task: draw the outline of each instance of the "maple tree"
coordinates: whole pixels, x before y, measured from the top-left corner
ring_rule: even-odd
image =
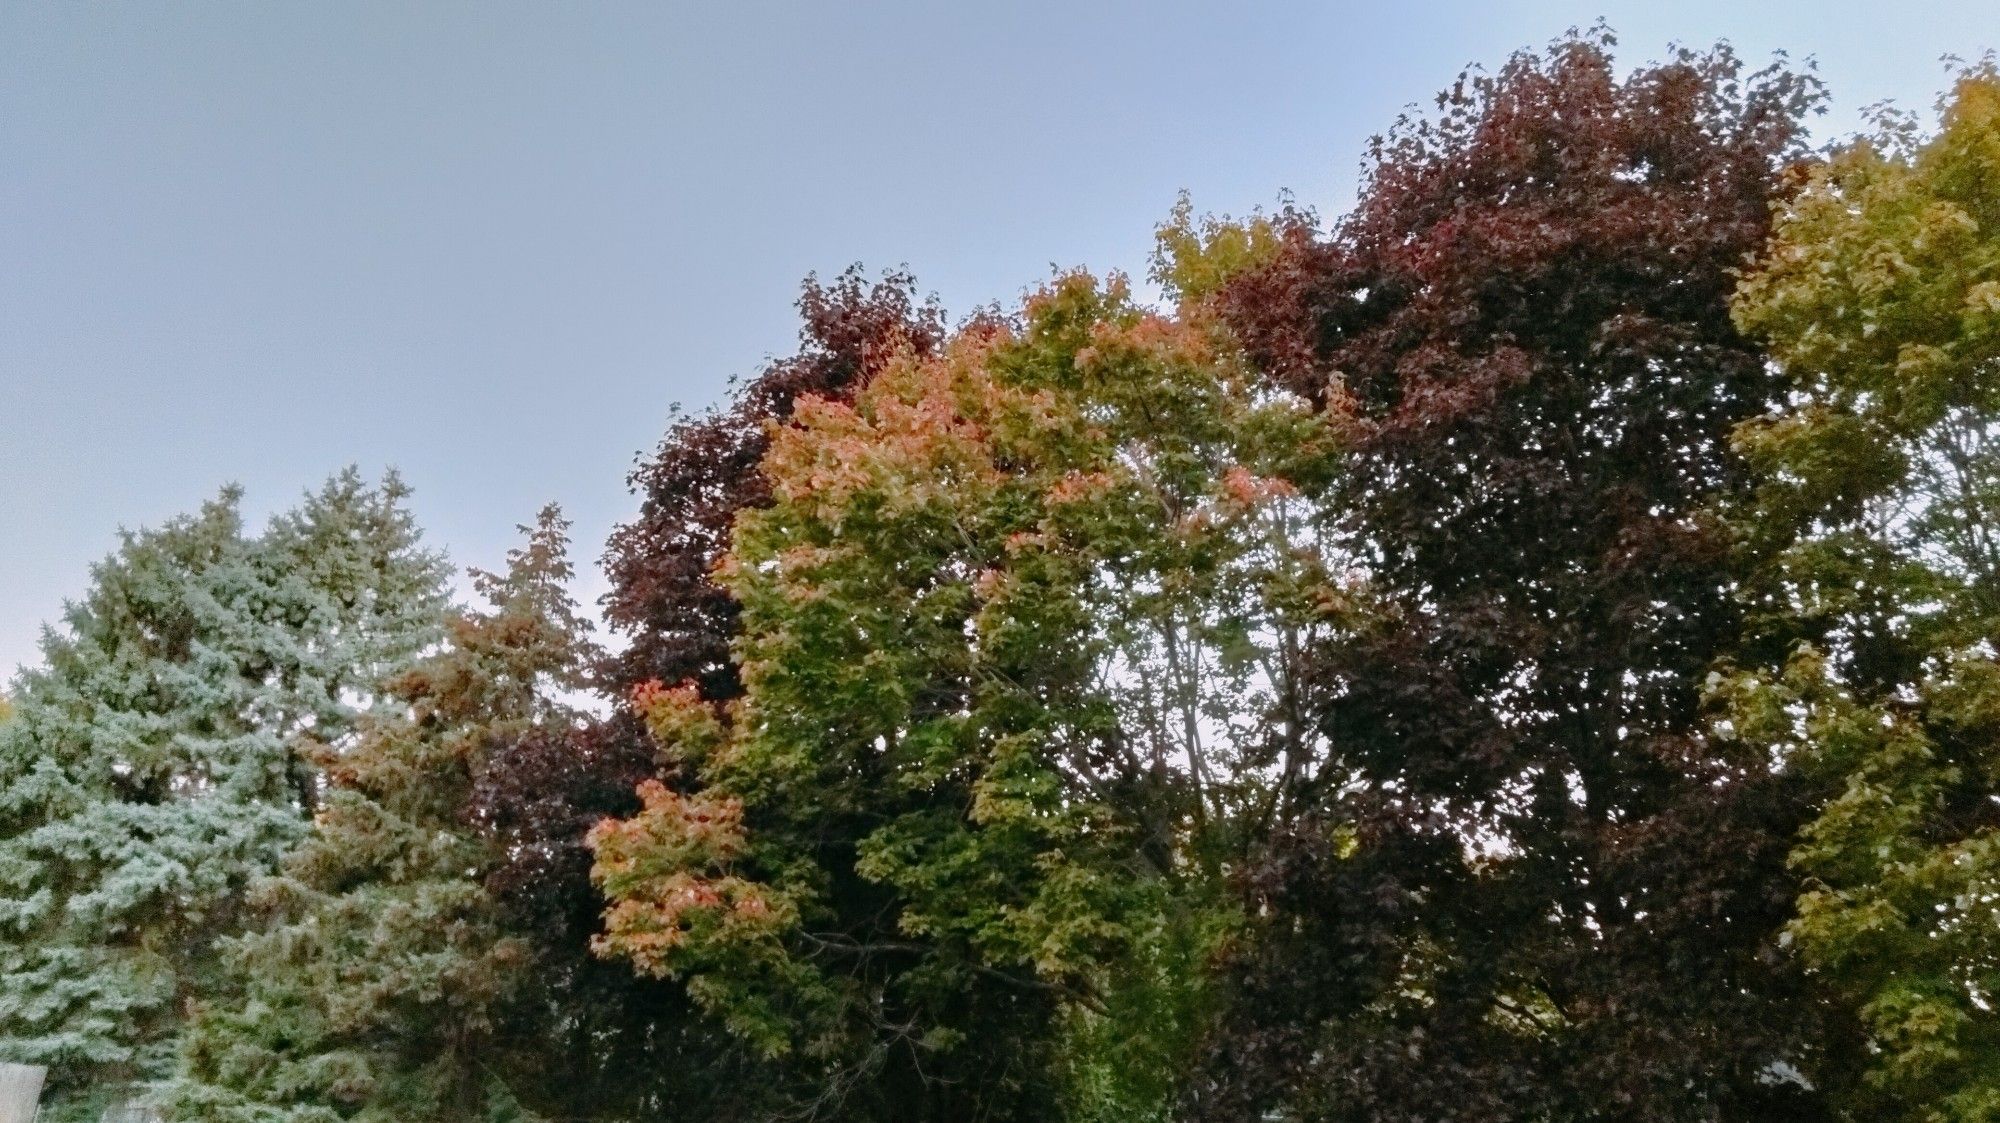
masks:
[[[639,510],[607,543],[604,616],[626,645],[599,649],[571,597],[566,522],[550,507],[467,609],[450,607],[394,477],[373,488],[349,471],[253,536],[230,491],[195,515],[126,537],[0,704],[0,1058],[54,1064],[54,1120],[91,1119],[119,1097],[199,1120],[952,1120],[1195,1121],[1985,1119],[2000,1117],[2000,634],[2000,74],[1990,58],[1963,71],[1933,130],[1904,114],[1817,156],[1803,146],[1818,83],[1781,62],[1753,72],[1724,45],[1621,71],[1601,27],[1469,73],[1372,145],[1357,205],[1328,224],[1290,202],[1237,219],[1199,215],[1184,195],[1157,227],[1150,303],[1122,277],[1072,270],[951,326],[904,272],[806,280],[798,346],[669,431],[629,477]]]
[[[595,831],[597,875],[613,902],[602,947],[650,973],[675,977],[746,1040],[776,1056],[823,1057],[822,1106],[843,1118],[946,1117],[975,1109],[1034,1119],[1054,1112],[1062,1044],[1086,1037],[1108,1047],[1166,1009],[1190,1032],[1199,997],[1154,991],[1133,1003],[1120,984],[1199,959],[1193,950],[1228,927],[1218,879],[1243,820],[1273,813],[1314,765],[1317,743],[1289,719],[1299,704],[1284,656],[1321,622],[1317,556],[1285,473],[1308,460],[1321,426],[1298,398],[1267,398],[1196,328],[1134,307],[1123,285],[1073,274],[1031,297],[1018,320],[976,319],[936,357],[906,349],[846,404],[808,399],[775,435],[764,463],[773,503],[742,515],[719,576],[741,607],[744,696],[720,708],[691,685],[644,687],[636,700],[684,782],[647,787],[643,812]],[[1145,1026],[1163,1048],[1080,1064],[1076,1078],[1161,1084],[1176,1061],[1171,1019]]]
[[[538,980],[530,1025],[544,1057],[561,1059],[557,1072],[521,1093],[541,1111],[558,1116],[642,1117],[671,1110],[745,1119],[767,1118],[769,1098],[786,1086],[786,1076],[735,1044],[675,986],[644,978],[589,951],[605,903],[590,881],[585,835],[599,820],[638,811],[637,786],[660,773],[655,747],[642,724],[622,706],[633,685],[655,678],[696,680],[705,695],[723,700],[740,691],[727,648],[736,633],[737,607],[711,576],[738,511],[768,501],[760,464],[767,442],[765,423],[788,415],[798,395],[848,393],[903,342],[922,351],[941,339],[941,312],[919,299],[909,277],[890,273],[875,282],[852,269],[827,284],[809,278],[798,303],[802,324],[799,350],[737,386],[725,408],[678,420],[629,481],[642,500],[637,518],[613,532],[604,561],[612,587],[603,604],[605,619],[631,642],[595,668],[589,688],[618,699],[618,711],[576,728],[531,730],[494,747],[487,766],[475,779],[469,813],[506,844],[484,879],[528,953],[522,970]]]
[[[2000,972],[1994,920],[2000,897],[2000,755],[2000,553],[1992,536],[2000,525],[2000,77],[1990,59],[1962,76],[1929,137],[1909,118],[1888,118],[1880,131],[1836,151],[1780,213],[1775,237],[1737,292],[1737,319],[1768,342],[1791,390],[1781,407],[1738,428],[1737,444],[1758,468],[1761,487],[1734,515],[1763,564],[1752,602],[1765,629],[1764,646],[1715,686],[1738,737],[1790,760],[1820,788],[1817,811],[1790,857],[1807,881],[1786,933],[1820,985],[1854,1013],[1866,1036],[1851,1068],[1828,1076],[1842,1087],[1845,1119],[1976,1120],[2000,1114],[2000,1023],[1990,1003]]]
[[[1707,509],[1748,479],[1727,448],[1732,426],[1776,401],[1777,377],[1728,316],[1733,266],[1761,245],[1816,87],[1781,67],[1748,75],[1727,48],[1678,54],[1621,78],[1596,32],[1464,78],[1440,96],[1437,114],[1407,118],[1375,145],[1360,203],[1324,237],[1299,215],[1281,216],[1280,247],[1211,296],[1260,371],[1330,411],[1348,446],[1333,498],[1338,529],[1384,609],[1314,653],[1327,702],[1313,716],[1340,754],[1339,778],[1245,875],[1260,922],[1234,968],[1239,1012],[1216,1033],[1211,1074],[1189,1092],[1196,1112],[1222,1120],[1273,1108],[1307,1119],[1687,1118],[1815,1112],[1805,1081],[1772,1077],[1812,1067],[1816,1020],[1776,943],[1791,893],[1783,860],[1799,800],[1759,757],[1707,736],[1698,684],[1738,637],[1728,542]]]

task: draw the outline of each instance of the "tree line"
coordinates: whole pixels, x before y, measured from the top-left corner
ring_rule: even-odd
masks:
[[[1753,70],[1722,45],[1622,72],[1599,31],[1467,75],[1371,144],[1356,205],[1330,222],[1293,205],[1239,219],[1198,215],[1184,198],[1160,227],[1149,302],[1120,277],[1063,271],[1020,301],[953,320],[903,272],[806,281],[799,348],[672,426],[628,480],[641,506],[606,546],[608,651],[571,595],[568,523],[549,507],[461,605],[410,515],[403,482],[342,473],[262,528],[246,527],[234,488],[193,514],[121,538],[0,708],[0,1059],[51,1066],[51,1120],[86,1120],[132,1096],[176,1119],[271,1123],[704,1119],[1197,1121],[2000,1120],[2000,74],[1990,59],[1963,68],[1933,119],[1885,112],[1870,132],[1814,151],[1805,132],[1821,86],[1784,62]]]

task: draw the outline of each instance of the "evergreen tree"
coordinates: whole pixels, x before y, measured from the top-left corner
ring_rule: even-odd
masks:
[[[235,927],[241,888],[302,835],[319,783],[297,760],[293,742],[302,735],[340,744],[372,701],[374,684],[436,641],[445,576],[439,557],[420,549],[404,486],[392,475],[373,488],[349,469],[256,537],[243,533],[239,489],[230,488],[193,515],[123,537],[120,549],[95,569],[92,587],[43,638],[44,666],[24,671],[15,683],[16,718],[0,729],[0,1043],[6,1059],[50,1065],[52,1097],[62,1103],[87,1084],[106,1087],[164,1076],[186,1004],[209,983],[215,940]]]
[[[454,618],[445,648],[386,683],[400,710],[364,720],[358,741],[349,749],[319,743],[310,755],[327,779],[311,835],[285,859],[282,874],[258,881],[249,898],[269,922],[228,944],[237,986],[204,1005],[189,1038],[187,1072],[172,1096],[179,1117],[197,1120],[488,1120],[518,1111],[506,1084],[537,1074],[536,1041],[508,1042],[509,1013],[524,997],[526,946],[505,930],[505,917],[483,882],[501,856],[501,846],[466,814],[475,783],[493,748],[532,734],[561,737],[585,719],[567,700],[587,685],[585,674],[598,657],[565,587],[572,574],[563,519],[552,506],[544,510],[502,575],[474,571],[474,586],[489,607]]]

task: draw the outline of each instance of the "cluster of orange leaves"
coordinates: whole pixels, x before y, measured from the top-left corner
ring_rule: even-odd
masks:
[[[1214,357],[1207,337],[1194,324],[1147,312],[1128,324],[1101,321],[1092,325],[1090,332],[1092,343],[1076,353],[1075,362],[1079,370],[1088,371],[1115,360],[1126,360],[1155,365],[1207,366]]]
[[[591,876],[615,903],[605,912],[603,932],[592,940],[598,955],[626,957],[640,971],[657,976],[675,975],[683,966],[679,955],[699,937],[723,942],[739,936],[769,934],[790,923],[791,911],[762,885],[728,872],[743,848],[742,804],[737,799],[704,794],[684,795],[653,779],[639,786],[642,809],[628,820],[605,819],[590,831],[587,841],[596,854]]]
[[[1284,478],[1269,476],[1258,476],[1245,467],[1236,464],[1223,474],[1222,485],[1228,498],[1243,509],[1253,508],[1273,500],[1298,494],[1296,487]]]
[[[741,801],[716,792],[683,793],[651,778],[638,787],[642,808],[630,818],[601,820],[586,838],[595,855],[591,877],[614,903],[605,913],[603,932],[592,940],[598,955],[625,957],[640,971],[657,976],[674,975],[682,966],[682,952],[698,938],[721,939],[770,933],[789,922],[790,912],[765,886],[735,874],[732,869],[746,848]],[[667,762],[697,762],[723,744],[727,734],[714,706],[703,699],[692,682],[671,687],[649,680],[632,690],[633,711],[646,723]]]
[[[724,743],[725,731],[714,706],[701,698],[698,687],[690,681],[670,688],[655,680],[649,680],[633,689],[632,698],[634,711],[646,725],[665,763],[699,763]]]
[[[775,426],[764,469],[778,499],[824,515],[839,512],[856,494],[880,490],[902,505],[917,506],[969,482],[995,478],[989,423],[1002,392],[986,368],[987,357],[1007,338],[1000,331],[962,333],[939,358],[924,360],[905,354],[887,366],[851,404],[812,398],[800,400],[790,424]]]

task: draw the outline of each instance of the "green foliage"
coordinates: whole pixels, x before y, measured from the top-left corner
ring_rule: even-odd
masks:
[[[309,836],[285,858],[282,874],[257,881],[248,898],[264,922],[225,947],[233,984],[204,1003],[185,1046],[186,1068],[172,1095],[177,1118],[220,1121],[427,1120],[479,1123],[520,1111],[507,1085],[533,1079],[535,1059],[507,1036],[509,1014],[521,1014],[527,954],[482,882],[499,857],[498,844],[465,815],[476,780],[494,746],[537,732],[568,730],[583,720],[563,699],[583,687],[595,654],[565,587],[571,575],[563,520],[548,507],[502,575],[474,572],[475,588],[488,607],[453,618],[445,647],[385,684],[398,709],[364,722],[353,745],[317,744],[311,754],[326,778],[326,792]]]
[[[1277,259],[1287,233],[1313,226],[1313,216],[1286,204],[1278,219],[1257,212],[1242,221],[1210,215],[1196,217],[1189,194],[1182,192],[1166,220],[1157,227],[1151,274],[1168,298],[1193,305],[1221,290],[1234,276]]]
[[[689,689],[643,691],[639,701],[689,792],[652,788],[641,816],[597,832],[598,874],[613,902],[603,949],[675,978],[761,1049],[833,1059],[835,1084],[868,1078],[879,1098],[975,1095],[1029,1118],[1060,1078],[1052,1050],[1067,1040],[1090,1053],[1070,1070],[1078,1098],[1103,1101],[1107,1084],[1129,1083],[1163,1105],[1175,1046],[1192,1047],[1200,972],[1180,973],[1228,915],[1218,879],[1246,824],[1272,814],[1309,772],[1317,742],[1283,715],[1296,686],[1283,658],[1327,623],[1324,601],[1280,594],[1325,576],[1297,487],[1282,474],[1323,458],[1327,434],[1298,399],[1261,393],[1201,329],[1132,306],[1123,284],[1067,275],[1030,299],[1019,327],[977,321],[934,360],[908,356],[879,373],[851,405],[804,401],[765,457],[774,503],[741,516],[721,580],[741,605],[744,699],[717,713]],[[1161,1018],[1150,1050],[1114,1040],[1146,1018]]]
[[[1783,211],[1771,248],[1737,292],[1738,321],[1768,339],[1795,392],[1782,413],[1744,425],[1737,439],[1766,482],[1740,522],[1767,559],[1761,604],[1779,661],[1717,680],[1737,735],[1779,751],[1824,787],[1825,801],[1791,856],[1807,885],[1787,934],[1821,986],[1855,1013],[1865,1035],[1865,1075],[1843,1102],[1848,1119],[1970,1120],[2000,1118],[2000,1021],[1991,1004],[2000,982],[2000,691],[2000,558],[1993,535],[2000,526],[2000,78],[1990,61],[1961,78],[1934,137],[1920,139],[1906,123],[1836,152]]]
[[[214,940],[235,928],[242,888],[301,836],[320,795],[317,778],[292,750],[299,736],[342,745],[373,701],[374,683],[405,666],[436,638],[443,597],[441,563],[418,548],[402,485],[392,476],[373,489],[349,470],[254,538],[243,534],[233,488],[189,517],[124,537],[120,550],[96,568],[91,589],[43,639],[44,666],[23,672],[16,685],[17,717],[0,728],[0,986],[0,1048],[10,1059],[50,1065],[56,1099],[87,1081],[118,1083],[163,1076],[185,1005],[208,985]]]
[[[1225,1121],[2000,1120],[2000,94],[1992,60],[1964,72],[1932,133],[1901,116],[1815,163],[1801,145],[1818,84],[1779,65],[1751,74],[1725,46],[1623,72],[1600,28],[1463,79],[1374,144],[1358,207],[1328,228],[1290,204],[1240,220],[1197,215],[1184,195],[1158,229],[1152,274],[1171,309],[1136,302],[1123,279],[1070,272],[953,330],[903,273],[806,282],[799,352],[770,363],[716,412],[678,421],[633,477],[641,511],[611,538],[606,618],[632,642],[604,653],[571,598],[566,521],[546,508],[502,574],[473,573],[479,608],[451,609],[441,560],[419,548],[401,482],[343,474],[252,535],[231,489],[193,515],[126,536],[0,703],[0,1058],[51,1064],[52,1121],[83,1123],[128,1100],[215,1123],[522,1123],[556,1119]]]
[[[1213,963],[1230,938],[1238,934],[1242,918],[1227,900],[1204,901],[1191,894],[1163,909],[1133,934],[1130,950],[1105,969],[1100,1008],[1075,1007],[1068,1012],[1059,1053],[1068,1119],[1080,1123],[1155,1123],[1176,1118],[1191,1058],[1197,1054],[1221,1006],[1213,978]]]

